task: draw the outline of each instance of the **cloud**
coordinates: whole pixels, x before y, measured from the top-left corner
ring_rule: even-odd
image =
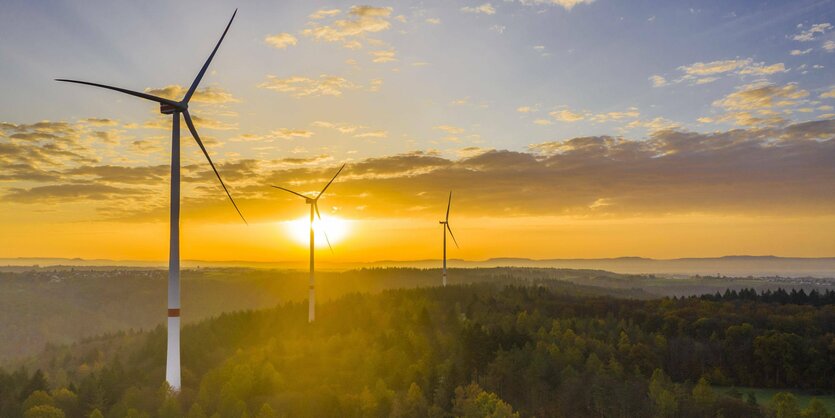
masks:
[[[809,49],[801,50],[797,49],[790,51],[790,55],[795,56],[805,55],[811,52],[812,50],[812,48],[807,48]]]
[[[450,125],[438,125],[440,126],[436,126],[432,129],[439,130],[451,134],[460,134],[465,132],[467,131],[463,128],[458,127]]]
[[[780,129],[742,129],[704,134],[670,129],[655,132],[646,140],[606,136],[582,137],[536,144],[527,152],[500,150],[470,150],[454,160],[423,153],[415,153],[362,160],[348,165],[331,201],[345,208],[365,206],[364,216],[396,216],[408,213],[434,214],[432,200],[455,188],[462,210],[473,216],[524,216],[528,215],[627,216],[703,213],[723,214],[786,213],[829,213],[835,198],[830,186],[835,179],[835,168],[829,163],[835,156],[835,120],[824,120],[791,125]],[[316,167],[302,170],[276,170],[266,176],[304,184],[315,184],[326,178],[334,167]]]
[[[637,108],[631,107],[624,111],[616,111],[600,113],[595,113],[587,111],[575,111],[568,109],[560,109],[548,113],[551,117],[558,121],[571,123],[583,120],[587,120],[594,123],[603,123],[615,121],[620,121],[626,119],[631,119],[639,117],[640,113]]]
[[[168,165],[145,166],[131,167],[108,165],[101,165],[99,166],[84,166],[73,168],[63,171],[63,176],[70,176],[76,180],[93,181],[97,184],[106,183],[141,184],[147,185],[160,184],[166,184],[170,169]]]
[[[297,129],[282,128],[271,131],[272,136],[282,139],[303,138],[309,138],[314,135],[314,132],[302,129]]]
[[[3,194],[3,200],[10,202],[21,203],[47,203],[81,201],[89,200],[98,201],[110,199],[116,197],[143,195],[144,191],[133,188],[116,187],[102,184],[57,184],[55,185],[40,186],[29,188],[10,188],[7,192]]]
[[[118,125],[118,121],[110,119],[96,118],[85,118],[83,122],[93,126],[114,126]]]
[[[713,102],[713,106],[723,109],[726,113],[715,118],[703,118],[699,120],[706,123],[713,122],[730,122],[742,126],[755,126],[782,125],[788,123],[785,116],[795,111],[804,111],[800,108],[795,108],[807,102],[808,91],[799,88],[797,84],[791,83],[783,86],[760,82],[742,86],[735,91],[718,100]]]
[[[356,124],[344,123],[335,123],[323,121],[316,121],[311,124],[316,127],[331,129],[346,135],[350,135],[356,138],[384,138],[388,136],[388,132],[380,129],[373,129],[366,126]]]
[[[445,196],[450,188],[455,188],[463,213],[474,216],[515,216],[558,215],[597,217],[684,214],[829,214],[835,201],[831,185],[835,179],[835,118],[786,125],[701,133],[672,129],[658,130],[645,139],[604,136],[589,136],[533,144],[527,152],[462,148],[454,159],[442,157],[433,152],[418,152],[363,159],[349,164],[327,202],[345,208],[344,217],[360,216],[350,208],[364,207],[363,217],[434,216],[437,196]],[[157,203],[150,208],[135,203],[159,195],[167,176],[166,165],[122,167],[89,163],[86,167],[55,167],[47,184],[31,187],[6,187],[1,190],[2,200],[25,204],[64,202],[90,202],[93,208],[106,208],[115,216],[132,219],[160,216]],[[242,160],[221,162],[219,169],[238,199],[245,201],[247,212],[268,219],[275,215],[275,196],[268,193],[270,184],[298,185],[300,190],[317,189],[332,176],[335,168],[325,164],[333,158],[324,154],[269,161]],[[204,164],[184,167],[185,183],[200,185],[189,194],[207,209],[198,216],[217,216],[233,221],[224,194],[216,193],[213,175]],[[799,94],[795,92],[771,94],[773,103]],[[39,146],[27,143],[33,151]],[[356,128],[348,134],[363,132]]]
[[[375,131],[370,131],[356,134],[354,137],[359,138],[385,138],[388,136],[388,132],[384,130],[373,130]]]
[[[532,122],[537,125],[544,126],[553,125],[553,121],[547,119],[543,119],[539,118],[541,119],[536,119]]]
[[[273,35],[269,35],[265,38],[265,42],[271,46],[280,49],[285,49],[289,46],[295,46],[298,41],[296,37],[289,33],[281,33]]]
[[[668,84],[666,79],[663,77],[659,75],[653,75],[649,77],[649,79],[654,87],[660,87],[664,86]]]
[[[563,110],[553,111],[548,114],[555,119],[559,121],[566,122],[574,122],[582,120],[585,118],[583,114],[573,112],[569,110],[565,109]]]
[[[767,66],[762,63],[755,63],[742,69],[737,73],[744,75],[769,75],[773,74],[787,71],[783,63],[779,63]]]
[[[350,124],[346,123],[335,123],[324,121],[316,121],[312,123],[313,126],[327,128],[336,130],[344,134],[348,134],[356,132],[358,130],[366,128],[361,125]]]
[[[674,80],[675,83],[688,82],[692,85],[700,85],[710,83],[717,80],[722,76],[732,75],[743,76],[765,76],[788,71],[783,63],[778,63],[767,65],[763,62],[754,62],[751,58],[743,59],[722,60],[707,62],[697,62],[689,65],[679,66],[678,70],[684,74],[678,79]],[[653,76],[649,78],[653,80]]]
[[[525,5],[554,5],[562,7],[567,10],[570,10],[577,5],[582,4],[591,4],[595,0],[520,0],[520,4],[521,3]]]
[[[4,123],[0,124],[0,181],[48,181],[54,178],[61,167],[82,164],[92,164],[99,161],[98,154],[83,143],[90,139],[105,137],[111,140],[110,131],[88,131],[89,126],[101,128],[93,122],[92,126],[89,121],[84,120],[79,123],[44,121],[28,124],[20,124]]]
[[[232,94],[219,87],[208,86],[199,88],[194,92],[190,102],[201,103],[205,103],[218,104],[223,103],[240,102]],[[172,100],[181,100],[185,95],[188,90],[186,87],[178,85],[170,85],[160,88],[146,88],[145,92],[149,94]]]
[[[823,34],[834,27],[829,23],[821,23],[819,24],[813,24],[809,29],[803,30],[799,33],[793,36],[792,39],[796,41],[803,42],[807,42],[815,40],[817,34]],[[800,24],[799,27],[803,27]]]
[[[324,15],[321,10],[310,17],[315,20],[307,24],[312,27],[303,30],[302,35],[321,41],[342,43],[344,47],[351,49],[362,47],[361,41],[368,34],[381,32],[390,28],[391,24],[388,19],[393,11],[391,7],[352,6],[346,17],[334,20],[328,24],[319,24],[320,19],[338,16],[341,12],[337,9],[329,10]]]
[[[428,18],[424,21],[427,23],[435,25],[441,24],[441,19],[437,18]]]
[[[232,130],[237,129],[237,124],[233,123],[229,123],[215,119],[203,117],[192,114],[191,117],[196,129],[199,131],[203,129],[220,130]],[[162,118],[156,117],[147,121],[143,125],[144,128],[154,129],[171,130],[171,120],[168,118]],[[181,135],[190,135],[186,129],[185,131],[181,131]],[[205,141],[206,139],[201,136],[201,139]],[[183,125],[181,129],[185,128]]]
[[[831,53],[831,52],[835,51],[835,41],[831,40],[827,40],[822,46],[824,50]]]
[[[485,3],[478,6],[471,7],[473,6],[465,6],[460,9],[462,12],[469,13],[483,14],[492,15],[496,13],[495,8],[489,3]]]
[[[693,76],[701,76],[719,74],[736,70],[749,64],[751,60],[745,59],[747,60],[734,59],[736,60],[728,60],[714,61],[705,63],[701,62],[697,62],[686,66],[680,66],[679,70],[683,71],[686,75]]]
[[[397,62],[396,52],[393,48],[388,50],[378,50],[370,51],[369,54],[373,57],[372,62],[377,63]]]
[[[341,9],[320,9],[310,15],[309,14],[309,18],[314,19],[322,19],[326,17],[332,17],[337,15],[341,13]]]
[[[337,76],[323,74],[316,79],[300,76],[293,76],[286,78],[280,78],[269,74],[266,81],[258,85],[258,87],[277,91],[290,94],[295,97],[339,96],[346,90],[356,89],[360,87],[344,78]]]
[[[820,95],[820,98],[835,98],[835,88],[831,88],[830,90],[825,92]]]
[[[530,106],[519,106],[521,107],[517,107],[516,111],[520,113],[531,113],[536,112],[536,109],[534,107]]]
[[[801,100],[809,95],[808,91],[801,89],[795,84],[789,84],[781,86],[770,84],[755,83],[740,87],[738,90],[713,103],[713,105],[728,110],[758,110],[797,105]]]

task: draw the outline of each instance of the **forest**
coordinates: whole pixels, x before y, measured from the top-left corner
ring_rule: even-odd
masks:
[[[151,329],[164,322],[166,309],[166,271],[160,269],[117,267],[0,267],[0,317],[4,318],[0,332],[0,367],[40,352],[47,344],[70,344],[85,338],[123,330]],[[499,267],[499,268],[451,269],[450,282],[454,284],[493,282],[527,285],[544,282],[560,281],[597,287],[596,293],[635,298],[692,295],[753,288],[758,291],[775,290],[779,287],[823,291],[827,286],[816,285],[817,281],[792,279],[775,282],[757,278],[709,277],[672,278],[649,275],[627,275],[598,270]],[[303,300],[307,297],[307,272],[287,270],[244,268],[195,268],[182,271],[182,313],[184,322],[191,323],[229,311],[270,308],[282,303]],[[438,285],[440,269],[392,268],[364,268],[344,271],[323,271],[317,273],[317,300],[324,302],[355,292],[375,293],[388,289]]]
[[[0,417],[65,417],[192,417],[513,417],[831,417],[825,402],[835,391],[835,292],[736,290],[689,297],[641,298],[614,297],[612,291],[560,281],[543,281],[520,285],[509,276],[502,280],[452,286],[386,290],[376,294],[351,293],[321,304],[314,324],[307,324],[305,302],[290,301],[270,309],[227,313],[185,326],[182,334],[183,390],[173,395],[164,384],[165,329],[114,333],[70,345],[55,345],[15,367],[0,371]],[[770,401],[759,399],[750,387],[782,389]],[[800,403],[795,390],[818,396],[804,406]]]

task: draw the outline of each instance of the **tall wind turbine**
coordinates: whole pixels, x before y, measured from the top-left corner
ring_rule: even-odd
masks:
[[[450,210],[451,202],[452,191],[450,191],[447,210],[446,213],[445,220],[438,222],[443,225],[443,281],[442,281],[444,288],[447,284],[447,243],[446,234],[448,229],[448,231],[458,249],[459,247],[450,227],[449,222],[449,214]]]
[[[345,165],[343,165],[315,198],[311,198],[286,188],[275,186],[272,187],[291,193],[305,199],[306,204],[310,204],[310,215],[309,244],[310,248],[309,263],[309,305],[308,318],[310,324],[315,321],[315,287],[314,264],[314,229],[313,225],[314,219],[314,212],[321,222],[321,217],[318,206],[318,201],[340,173],[344,169]],[[333,250],[326,232],[322,229],[331,252]]]
[[[234,19],[237,8],[219,40],[182,100],[178,102],[144,93],[96,83],[64,79],[55,79],[57,81],[81,84],[112,90],[159,103],[161,114],[173,116],[172,133],[170,211],[170,242],[168,292],[168,330],[166,372],[166,380],[173,391],[179,391],[181,386],[180,351],[180,283],[179,225],[180,203],[180,116],[182,115],[189,130],[208,161],[217,178],[241,219],[246,221],[222,180],[194,126],[188,110],[188,104],[210,64]]]

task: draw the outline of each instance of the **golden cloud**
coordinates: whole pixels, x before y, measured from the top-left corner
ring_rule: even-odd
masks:
[[[280,78],[269,74],[266,81],[258,85],[258,87],[273,90],[284,93],[288,93],[295,97],[337,96],[341,96],[344,90],[356,89],[361,86],[353,83],[342,77],[323,74],[316,79],[300,76],[293,76],[285,78]]]
[[[382,32],[390,28],[391,24],[388,19],[393,11],[391,7],[352,6],[345,18],[337,19],[326,25],[320,24],[319,20],[337,15],[342,12],[336,9],[328,10],[321,10],[310,16],[314,21],[307,23],[312,27],[302,30],[303,35],[320,41],[331,42],[340,42],[346,47],[352,49],[362,47],[361,41],[366,34]]]
[[[240,102],[232,94],[219,87],[208,86],[196,89],[190,101],[198,103],[208,103],[215,104],[235,102]],[[161,88],[146,88],[145,92],[149,94],[165,98],[171,100],[181,100],[189,89],[180,85],[169,85]]]
[[[289,46],[295,46],[298,41],[296,37],[289,33],[281,33],[273,35],[269,35],[265,38],[265,42],[269,45],[279,49],[285,49]]]

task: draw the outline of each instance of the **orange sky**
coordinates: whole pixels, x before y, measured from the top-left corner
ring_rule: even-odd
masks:
[[[308,194],[317,192],[343,163],[346,168],[320,203],[323,218],[344,220],[332,230],[335,253],[319,246],[319,258],[336,262],[440,258],[441,220],[449,191],[454,190],[451,223],[462,248],[450,247],[450,257],[469,259],[497,257],[576,258],[635,256],[662,258],[740,255],[835,256],[835,91],[830,69],[835,67],[833,32],[825,5],[768,4],[751,16],[729,4],[706,5],[698,10],[666,2],[624,6],[603,0],[560,2],[495,2],[489,7],[464,7],[452,2],[420,6],[399,2],[359,7],[335,1],[325,9],[309,2],[275,2],[243,6],[189,107],[214,162],[250,224],[242,224],[185,128],[182,137],[182,257],[203,260],[293,261],[307,259],[303,231],[293,233],[285,223],[304,217],[308,209],[299,198],[269,187],[276,184]],[[191,7],[151,1],[127,5],[92,0],[47,9],[20,2],[0,17],[0,39],[19,39],[0,47],[0,228],[0,257],[72,257],[135,260],[166,260],[171,118],[159,114],[158,106],[112,92],[51,81],[57,77],[81,78],[180,99],[235,7],[215,2],[195,14]]]

